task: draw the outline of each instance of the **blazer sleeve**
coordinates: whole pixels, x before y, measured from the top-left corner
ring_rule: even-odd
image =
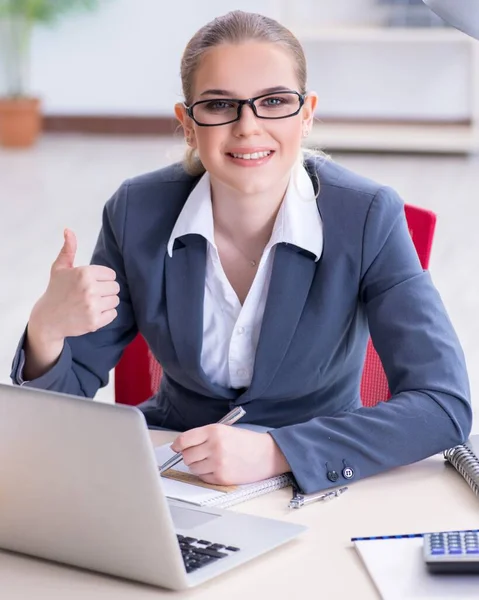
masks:
[[[11,376],[13,383],[42,389],[88,397],[93,397],[98,389],[108,384],[109,372],[117,363],[125,346],[133,339],[137,332],[123,260],[123,250],[125,223],[127,215],[127,204],[128,184],[126,181],[106,204],[103,212],[102,227],[92,257],[91,264],[107,266],[116,271],[116,279],[120,286],[120,303],[117,309],[118,315],[112,323],[94,332],[82,336],[66,338],[62,353],[54,366],[40,377],[31,381],[23,381],[23,371],[25,357],[23,349],[26,333],[22,336],[13,361]]]
[[[364,233],[359,301],[366,312],[372,341],[380,357],[387,376],[392,396],[390,400],[369,408],[363,407],[329,417],[318,417],[304,423],[283,427],[270,433],[286,457],[301,489],[308,493],[372,475],[388,469],[417,461],[464,442],[470,433],[472,421],[469,385],[464,356],[458,339],[439,295],[431,280],[430,274],[422,269],[409,233],[402,202],[395,192],[388,188],[381,188],[371,202]]]

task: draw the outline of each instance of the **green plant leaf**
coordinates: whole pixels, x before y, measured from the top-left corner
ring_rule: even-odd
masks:
[[[0,0],[0,16],[4,17],[21,18],[30,22],[47,23],[53,23],[67,13],[80,10],[91,10],[100,6],[101,0]]]

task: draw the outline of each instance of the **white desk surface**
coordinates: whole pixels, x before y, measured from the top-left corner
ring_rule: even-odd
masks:
[[[461,477],[438,455],[418,463],[351,484],[345,494],[328,502],[319,502],[297,510],[286,508],[292,493],[284,489],[236,506],[234,510],[300,523],[309,527],[308,531],[296,540],[201,586],[184,592],[172,592],[7,552],[0,551],[0,597],[5,600],[79,600],[149,600],[166,597],[200,600],[240,600],[273,597],[277,600],[297,598],[327,598],[336,599],[355,598],[364,600],[380,598],[350,541],[350,537],[420,532],[438,530],[479,528],[479,501]],[[154,431],[150,434],[156,446],[174,439],[173,433]]]

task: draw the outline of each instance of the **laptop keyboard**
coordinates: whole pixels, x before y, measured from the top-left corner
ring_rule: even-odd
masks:
[[[209,541],[180,535],[177,535],[178,540],[187,573],[190,573],[197,569],[212,563],[217,560],[227,557],[240,550],[239,548],[217,543],[213,543]]]

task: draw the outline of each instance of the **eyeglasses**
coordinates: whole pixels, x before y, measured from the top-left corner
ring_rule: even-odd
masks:
[[[237,99],[219,98],[199,101],[189,106],[185,106],[188,115],[200,126],[215,126],[224,125],[238,121],[241,117],[241,112],[244,105],[249,105],[258,119],[282,119],[291,117],[298,114],[305,101],[305,96],[295,91],[280,91],[280,92],[261,95],[250,99]]]

